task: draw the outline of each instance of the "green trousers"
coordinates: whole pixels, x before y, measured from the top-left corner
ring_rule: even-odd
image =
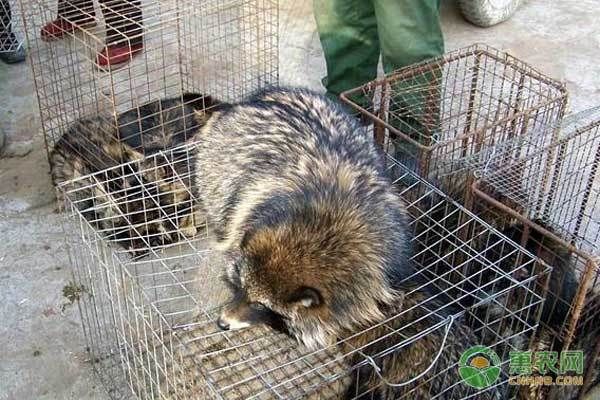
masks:
[[[313,0],[315,16],[327,66],[327,77],[322,80],[330,97],[337,98],[341,92],[357,87],[376,78],[378,62],[381,54],[384,69],[386,73],[410,64],[440,55],[445,51],[439,16],[440,0]]]

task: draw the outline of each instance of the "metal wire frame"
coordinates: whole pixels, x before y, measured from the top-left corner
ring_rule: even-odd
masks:
[[[17,18],[14,14],[14,6],[12,6],[8,0],[0,0],[0,53],[14,52],[24,45],[24,39],[21,32],[21,23],[20,18]]]
[[[101,0],[98,5],[91,0],[20,0],[25,31],[30,51],[30,58],[47,150],[51,150],[74,120],[97,115],[111,116],[114,131],[122,127],[116,116],[124,112],[137,109],[162,98],[182,98],[185,93],[199,93],[208,94],[223,101],[241,100],[245,95],[261,88],[278,84],[278,0],[211,0],[199,2],[187,0],[154,1],[150,0]],[[143,44],[143,50],[129,62],[113,67],[102,67],[97,64],[97,55],[108,44]],[[60,40],[45,41],[41,39],[41,30],[48,23],[56,19],[58,14],[64,21],[77,25],[77,29],[64,31]]]
[[[579,394],[581,399],[591,385],[599,383],[600,346],[594,344],[598,342],[600,314],[600,206],[600,175],[597,170],[600,159],[600,107],[567,117],[559,136],[541,137],[523,137],[516,143],[507,142],[496,150],[495,154],[478,173],[480,179],[474,183],[473,190],[479,212],[495,213],[499,216],[495,220],[518,221],[520,229],[514,239],[523,243],[530,243],[531,251],[537,252],[546,262],[554,267],[550,280],[555,280],[557,288],[569,287],[568,292],[563,289],[553,294],[567,311],[564,325],[558,330],[545,327],[549,348],[584,348],[587,352],[587,375]],[[596,339],[590,343],[590,338]]]
[[[308,352],[290,339],[263,327],[231,332],[220,331],[215,324],[219,306],[227,300],[219,277],[224,267],[222,259],[208,247],[207,230],[199,228],[195,236],[184,234],[177,244],[153,245],[147,232],[159,220],[170,220],[176,228],[182,217],[170,209],[160,209],[158,214],[131,209],[135,199],[125,197],[114,183],[120,175],[151,176],[167,167],[174,171],[177,158],[168,153],[190,152],[194,145],[189,145],[76,179],[61,185],[69,217],[64,227],[69,233],[75,284],[81,288],[80,309],[85,335],[95,365],[115,398],[133,393],[135,398],[261,399],[340,398],[352,381],[361,380],[360,370],[371,364],[380,365],[409,346],[418,346],[445,331],[463,324],[480,343],[490,346],[506,364],[509,350],[524,350],[537,326],[548,268],[535,257],[401,165],[390,159],[389,167],[412,216],[415,275],[427,278],[423,284],[404,295],[404,302],[427,287],[449,297],[441,303],[425,298],[374,325],[323,350]],[[432,363],[432,368],[411,384],[396,392],[398,398],[412,398],[414,390],[428,390],[432,398],[464,398],[482,395],[455,379],[458,359],[448,363]],[[123,220],[127,221],[131,237],[146,244],[146,256],[133,258],[112,234]],[[507,369],[505,363],[502,377],[488,392],[497,391],[507,398],[513,394],[507,384]],[[442,356],[465,350],[467,343],[437,342]],[[140,190],[135,195],[152,199],[155,182],[139,179]],[[445,385],[440,393],[430,391],[437,384]],[[368,349],[381,343],[381,351],[373,353]],[[147,216],[146,222],[132,222],[140,215]],[[374,339],[360,345],[365,335]],[[185,212],[196,215],[195,206]],[[387,384],[382,381],[369,391]]]
[[[170,248],[195,236],[205,223],[201,216],[197,215],[197,197],[191,186],[194,178],[193,153],[193,145],[189,144],[164,152],[159,152],[147,158],[123,164],[88,176],[84,179],[78,179],[60,184],[58,189],[62,194],[61,198],[67,197],[103,240],[119,246],[115,253],[120,257],[136,256],[141,258],[153,251]]]
[[[544,75],[525,63],[507,54],[483,44],[476,45],[450,52],[442,56],[400,69],[383,77],[341,94],[341,99],[358,112],[362,119],[373,125],[375,139],[385,150],[457,199],[463,199],[469,192],[471,177],[464,173],[469,168],[466,159],[506,140],[535,131],[542,135],[552,133],[563,116],[567,100],[565,85]]]

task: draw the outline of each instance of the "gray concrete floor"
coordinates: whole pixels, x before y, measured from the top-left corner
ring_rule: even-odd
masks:
[[[59,215],[53,213],[53,191],[49,182],[48,171],[33,90],[27,64],[8,66],[0,63],[0,126],[7,133],[7,146],[0,162],[0,305],[0,399],[103,399],[107,396],[94,376],[86,356],[77,309],[62,296],[62,288],[71,280]],[[566,82],[571,97],[570,110],[575,111],[600,104],[600,9],[597,0],[528,0],[511,20],[492,28],[482,29],[469,25],[460,16],[453,1],[444,1],[443,22],[448,50],[479,42],[486,43],[510,53],[530,63],[546,74]],[[281,83],[318,88],[325,69],[315,28],[310,0],[281,0]]]

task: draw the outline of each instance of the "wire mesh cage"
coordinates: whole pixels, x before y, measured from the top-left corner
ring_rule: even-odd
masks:
[[[265,87],[278,84],[278,4],[276,0],[211,0],[199,2],[184,0],[153,1],[149,0],[102,0],[97,4],[90,0],[21,0],[25,30],[31,52],[30,57],[47,149],[51,150],[75,120],[92,116],[102,116],[106,125],[103,130],[105,136],[117,136],[117,140],[152,151],[173,146],[168,140],[146,146],[141,140],[149,126],[165,136],[174,135],[165,124],[178,125],[179,135],[187,139],[185,120],[195,109],[208,110],[214,103],[205,104],[202,100],[204,95],[226,102],[240,100],[246,94]],[[71,151],[88,158],[99,145],[90,139],[98,129],[80,128],[78,146],[71,145]],[[132,158],[116,159],[125,163]]]
[[[13,52],[22,47],[24,43],[24,39],[21,24],[21,19],[14,15],[15,4],[11,4],[8,0],[0,0],[0,53]]]
[[[563,116],[567,100],[567,94],[564,85],[542,74],[518,59],[485,45],[478,44],[448,53],[442,56],[403,68],[378,79],[341,94],[342,100],[358,111],[362,119],[372,125],[376,141],[399,160],[455,197],[461,199],[465,196],[466,171],[470,164],[464,161],[473,155],[511,138],[535,132],[540,135],[552,135],[557,123]]]
[[[600,237],[600,175],[597,170],[600,159],[600,107],[566,117],[559,135],[543,137],[537,136],[524,136],[513,142],[507,142],[497,148],[493,155],[478,173],[480,179],[474,183],[475,211],[497,214],[496,221],[505,221],[507,234],[554,267],[550,280],[550,293],[555,318],[562,324],[553,324],[551,318],[541,323],[546,338],[544,346],[553,349],[573,348],[585,351],[587,359],[585,382],[581,390],[582,395],[592,386],[600,383],[600,348],[598,344],[600,315],[600,249],[598,244]]]
[[[385,398],[495,399],[513,396],[515,391],[507,384],[509,351],[526,348],[533,339],[543,303],[548,268],[545,264],[392,159],[388,165],[399,178],[395,183],[407,203],[412,218],[414,275],[407,280],[414,283],[384,320],[321,350],[309,351],[287,337],[261,325],[241,331],[221,331],[215,322],[220,308],[227,300],[220,276],[225,262],[211,247],[207,229],[187,230],[186,218],[202,221],[194,201],[184,210],[161,206],[155,194],[165,179],[145,179],[171,170],[184,179],[193,179],[194,171],[182,172],[176,162],[193,156],[193,145],[187,145],[66,182],[59,187],[64,194],[69,217],[65,226],[72,236],[70,249],[84,330],[95,367],[108,384],[113,397],[176,399],[226,399],[369,398],[384,394]],[[460,354],[475,343],[488,346],[497,354],[499,378],[483,391],[466,385],[459,373]],[[158,222],[164,226],[159,235],[176,234],[182,238],[176,243],[152,240]],[[126,227],[126,244],[136,240],[138,253],[133,255],[119,234]],[[189,199],[197,198],[187,185],[180,185],[172,193],[186,191]],[[413,363],[411,356],[420,357],[421,363]]]

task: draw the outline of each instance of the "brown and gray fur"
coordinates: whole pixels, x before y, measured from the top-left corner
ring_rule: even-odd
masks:
[[[393,302],[395,295],[393,284],[395,273],[404,276],[408,267],[407,215],[402,201],[393,191],[385,175],[379,152],[370,138],[339,108],[322,96],[303,90],[280,89],[259,94],[247,101],[216,113],[200,133],[197,149],[197,189],[208,218],[212,225],[217,247],[232,256],[233,260],[226,275],[229,283],[243,291],[247,303],[257,303],[282,316],[290,333],[312,349],[332,343],[343,332],[350,332],[384,317],[381,306]],[[224,311],[223,318],[231,317],[236,309],[231,307]]]
[[[168,150],[194,140],[199,128],[206,122],[217,103],[211,97],[198,94],[185,94],[180,97],[157,100],[128,111],[117,116],[103,115],[77,120],[63,135],[50,153],[51,176],[55,185],[101,171],[106,173],[81,182],[81,186],[91,186],[78,197],[91,200],[78,203],[78,209],[86,210],[85,217],[96,225],[111,240],[117,242],[136,253],[135,249],[174,242],[179,230],[186,236],[195,234],[193,219],[190,215],[192,206],[190,174],[195,164],[186,162],[182,157],[191,157],[189,152],[164,152],[168,160],[145,158],[163,150]],[[59,198],[59,205],[64,200]]]
[[[161,150],[169,149],[193,139],[200,126],[204,124],[210,113],[211,108],[218,104],[209,96],[187,93],[180,97],[157,100],[125,112],[116,117],[106,114],[77,119],[59,139],[50,153],[51,176],[56,187],[63,182],[92,172],[99,171],[127,162],[137,160]]]
[[[365,329],[398,312],[398,303],[408,287],[402,281],[411,275],[409,217],[402,199],[395,193],[385,173],[381,154],[368,134],[360,129],[356,121],[324,97],[301,89],[280,89],[261,93],[244,102],[216,113],[201,131],[198,144],[197,189],[213,230],[216,246],[232,258],[224,279],[233,292],[233,299],[222,311],[218,324],[222,329],[237,329],[257,323],[266,323],[279,330],[286,332],[311,349],[321,348]],[[404,353],[425,360],[441,345],[435,341],[424,341],[408,349],[399,350],[394,362],[382,372],[393,380],[399,377],[400,372],[414,367],[405,363]],[[462,336],[453,335],[450,340],[463,340]]]

